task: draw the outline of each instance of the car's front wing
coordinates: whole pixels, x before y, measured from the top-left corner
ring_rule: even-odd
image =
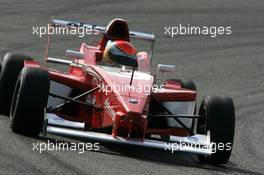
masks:
[[[152,148],[173,152],[179,151],[192,153],[206,155],[212,155],[212,146],[211,148],[209,133],[206,135],[194,134],[196,135],[186,137],[170,136],[170,139],[166,142],[164,141],[148,139],[143,139],[145,141],[128,139],[120,137],[114,137],[108,134],[88,131],[84,131],[84,123],[68,121],[59,117],[54,114],[48,113],[45,120],[43,127],[43,134],[45,135],[46,133],[63,136],[69,137],[82,138],[104,143],[104,142],[122,144]]]

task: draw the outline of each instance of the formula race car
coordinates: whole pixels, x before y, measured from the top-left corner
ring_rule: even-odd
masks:
[[[82,44],[78,50],[67,50],[65,55],[71,59],[60,59],[49,56],[50,40],[52,34],[48,34],[48,40],[44,66],[36,60],[28,56],[8,52],[4,57],[2,64],[0,78],[0,113],[10,116],[10,126],[13,132],[33,137],[37,137],[40,133],[44,135],[51,134],[112,143],[133,145],[159,149],[173,152],[180,151],[197,154],[200,160],[204,162],[218,164],[226,163],[229,159],[232,150],[235,125],[235,113],[233,101],[229,97],[207,96],[203,97],[198,113],[196,113],[196,85],[191,81],[185,81],[178,79],[169,79],[158,85],[151,69],[151,62],[153,55],[155,35],[154,34],[130,31],[126,21],[122,19],[114,19],[106,27],[76,22],[54,19],[50,19],[49,30],[57,28],[91,30],[93,34],[101,34],[97,44],[93,45]],[[160,64],[156,67],[160,73],[173,72],[175,67],[171,65]],[[132,40],[149,43],[149,51],[138,51],[142,49],[134,46]],[[55,70],[47,66],[55,63],[66,66],[68,71]]]

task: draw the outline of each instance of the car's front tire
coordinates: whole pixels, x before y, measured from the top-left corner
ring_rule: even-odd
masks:
[[[38,135],[41,131],[44,117],[44,111],[47,104],[48,97],[50,84],[50,78],[48,72],[44,69],[32,67],[24,67],[21,72],[19,77],[17,81],[14,93],[10,113],[10,118],[11,122],[10,126],[13,132],[14,132],[34,137]]]
[[[17,78],[21,70],[24,66],[24,61],[27,60],[31,60],[33,59],[25,55],[12,53],[7,53],[4,57],[1,65],[0,82],[0,113],[8,116],[10,112],[10,108],[12,100],[12,98]]]
[[[197,133],[202,134],[207,134],[208,130],[210,133],[210,137],[213,148],[213,154],[209,156],[204,156],[202,155],[198,156],[200,161],[212,164],[222,164],[227,163],[230,157],[232,151],[234,135],[235,127],[235,111],[233,102],[231,98],[225,97],[209,96],[205,96],[202,101],[199,111],[199,115],[203,117],[198,120]]]

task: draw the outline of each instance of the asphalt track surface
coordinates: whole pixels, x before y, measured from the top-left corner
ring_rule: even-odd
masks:
[[[221,0],[217,1],[207,0],[183,0],[171,1],[167,0],[161,1],[146,0],[140,1],[118,1],[112,0],[68,1],[60,0],[54,1],[30,0],[26,1],[18,0],[0,0],[0,54],[1,58],[8,50],[27,54],[39,59],[43,59],[46,39],[32,35],[32,26],[45,26],[51,16],[58,18],[84,21],[104,25],[113,18],[120,17],[128,20],[131,29],[148,32],[153,32],[157,34],[155,57],[153,68],[157,63],[174,64],[178,67],[175,74],[162,75],[161,79],[168,78],[181,78],[195,81],[199,94],[199,101],[204,94],[213,94],[232,97],[235,103],[236,111],[236,131],[233,151],[229,162],[222,166],[213,166],[199,163],[195,155],[179,153],[174,154],[131,147],[107,146],[101,146],[99,151],[85,151],[82,155],[74,151],[48,151],[41,153],[32,150],[32,143],[46,142],[50,139],[62,141],[75,141],[51,136],[46,139],[41,137],[34,139],[12,133],[9,128],[9,121],[7,117],[0,115],[0,174],[144,174],[254,174],[259,175],[264,174],[264,107],[264,19],[264,1],[260,0]],[[164,26],[175,26],[181,23],[204,26],[232,26],[232,35],[213,38],[207,36],[184,36],[171,38],[165,35]],[[73,41],[78,48],[78,41]],[[63,44],[58,43],[57,47]]]

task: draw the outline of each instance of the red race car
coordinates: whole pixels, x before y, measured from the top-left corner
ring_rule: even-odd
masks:
[[[122,19],[114,19],[105,27],[76,22],[52,19],[49,25],[49,30],[57,28],[90,30],[95,34],[102,33],[101,37],[95,47],[83,43],[78,50],[66,50],[66,56],[72,58],[67,60],[49,57],[50,40],[51,34],[48,35],[48,41],[44,65],[43,66],[31,57],[19,54],[7,53],[3,59],[0,78],[0,99],[1,113],[8,115],[10,114],[11,128],[13,132],[30,136],[38,136],[41,132],[45,137],[46,133],[64,136],[89,139],[101,142],[108,142],[155,148],[173,152],[180,151],[198,154],[199,159],[206,162],[219,164],[228,162],[232,150],[235,125],[235,113],[233,101],[229,97],[205,96],[202,101],[198,113],[196,113],[196,88],[194,82],[177,79],[165,80],[163,84],[157,85],[151,67],[151,63],[155,37],[153,34],[130,31],[127,22]],[[50,62],[68,66],[68,72],[59,71],[47,67]],[[143,48],[135,47],[132,40],[149,43],[149,51],[137,51]],[[158,72],[171,72],[176,68],[172,65],[158,64]]]

